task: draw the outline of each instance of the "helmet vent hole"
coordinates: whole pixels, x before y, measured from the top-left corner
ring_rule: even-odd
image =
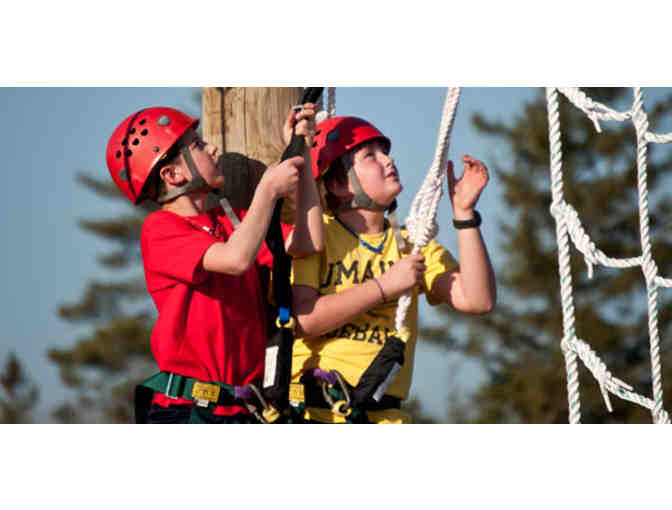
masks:
[[[116,158],[120,158],[121,156],[121,151],[117,151],[116,156]]]
[[[158,146],[154,146],[152,150],[154,151],[152,152],[159,152],[159,150],[160,150]]]
[[[130,157],[132,155],[132,151],[128,149],[125,152],[125,156]]]
[[[128,140],[127,139],[123,139],[121,143],[124,147],[125,146],[128,144]]]
[[[137,138],[135,138],[132,143],[133,145],[137,146],[139,143],[139,139]]]
[[[131,128],[129,131],[130,134],[135,134],[136,130],[135,128]]]
[[[147,129],[143,129],[140,134],[143,136],[146,136],[148,134],[148,130]]]
[[[139,123],[140,125],[144,125],[146,123],[146,119],[142,119]]]
[[[157,124],[161,126],[168,126],[171,122],[170,118],[166,115],[163,115],[157,120]]]

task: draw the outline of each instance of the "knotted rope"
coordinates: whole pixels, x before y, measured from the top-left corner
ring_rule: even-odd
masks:
[[[647,159],[648,143],[672,143],[672,134],[658,135],[649,131],[648,118],[643,106],[643,96],[640,88],[635,86],[633,106],[628,112],[618,112],[592,100],[577,88],[546,88],[549,128],[551,185],[552,197],[551,213],[556,221],[564,335],[561,344],[566,364],[570,423],[581,423],[577,357],[581,360],[598,381],[607,407],[611,413],[610,393],[651,410],[654,423],[670,423],[670,417],[663,407],[662,376],[660,356],[658,326],[657,295],[659,287],[672,287],[672,279],[660,278],[656,264],[652,257],[649,230],[647,174]],[[609,257],[597,248],[583,228],[576,210],[563,199],[562,150],[558,103],[558,93],[565,95],[571,103],[584,112],[594,123],[597,131],[601,133],[599,121],[633,121],[637,136],[637,162],[641,256],[633,258],[618,259]],[[585,257],[590,278],[593,264],[622,268],[641,265],[647,287],[650,349],[653,387],[653,399],[634,393],[631,386],[613,377],[598,356],[590,348],[587,343],[576,336],[569,242],[570,238]]]
[[[446,166],[449,140],[460,94],[460,87],[454,87],[447,90],[434,159],[422,185],[415,197],[406,220],[406,226],[409,239],[414,246],[411,254],[417,254],[437,235],[439,226],[436,222],[437,209],[443,192],[444,173]],[[411,303],[411,291],[407,291],[399,299],[395,319],[395,329],[405,342],[408,338],[409,332],[404,323]]]

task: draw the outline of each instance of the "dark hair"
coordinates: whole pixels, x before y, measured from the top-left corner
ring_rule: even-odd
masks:
[[[331,182],[336,182],[339,184],[347,183],[348,178],[347,174],[348,170],[344,164],[344,158],[350,158],[351,154],[347,153],[345,155],[336,159],[330,164],[329,168],[324,175],[323,179],[325,190],[325,197],[327,208],[334,212],[340,209],[342,204],[340,199],[330,192],[328,184]]]

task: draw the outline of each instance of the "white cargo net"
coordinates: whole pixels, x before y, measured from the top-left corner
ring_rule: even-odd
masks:
[[[577,356],[597,379],[608,411],[612,411],[609,393],[624,399],[650,409],[654,423],[670,424],[670,417],[663,407],[663,396],[658,324],[657,296],[659,287],[672,287],[672,280],[659,276],[657,266],[652,257],[649,230],[647,175],[647,159],[648,143],[672,143],[672,134],[658,135],[650,132],[648,118],[644,109],[642,91],[635,86],[632,110],[619,112],[594,101],[577,88],[546,88],[550,145],[550,163],[552,198],[551,212],[556,222],[563,321],[563,335],[561,346],[565,359],[569,405],[569,420],[573,425],[581,421]],[[611,258],[598,249],[584,230],[577,212],[563,197],[562,151],[558,104],[558,93],[562,94],[575,106],[586,114],[600,133],[599,121],[632,121],[636,130],[637,146],[637,165],[641,250],[642,256],[621,259]],[[632,386],[614,377],[588,343],[576,336],[569,243],[570,238],[585,258],[590,278],[594,264],[618,268],[641,266],[646,283],[648,300],[648,319],[653,392],[652,399],[634,392]]]

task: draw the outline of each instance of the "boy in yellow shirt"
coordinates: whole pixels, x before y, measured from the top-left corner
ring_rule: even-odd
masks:
[[[448,163],[447,180],[458,238],[459,262],[434,239],[418,255],[412,255],[405,231],[396,231],[385,218],[385,211],[396,206],[395,200],[402,190],[398,172],[390,155],[391,141],[367,121],[353,117],[337,117],[318,124],[311,154],[314,178],[323,180],[328,211],[324,216],[325,250],[293,262],[293,294],[297,328],[293,353],[291,398],[297,414],[307,421],[326,423],[409,423],[411,418],[399,408],[401,403],[409,395],[417,330],[417,299],[419,293],[425,293],[430,304],[448,303],[461,312],[478,314],[490,312],[495,307],[496,293],[494,273],[479,228],[481,217],[474,208],[488,181],[488,171],[481,161],[465,155],[462,159],[466,165],[460,180],[454,176],[452,162]],[[388,366],[394,360],[402,366],[383,395],[373,395],[368,388],[373,367]],[[412,303],[406,318],[410,334],[404,346],[395,330],[394,321],[399,295],[412,289]]]

